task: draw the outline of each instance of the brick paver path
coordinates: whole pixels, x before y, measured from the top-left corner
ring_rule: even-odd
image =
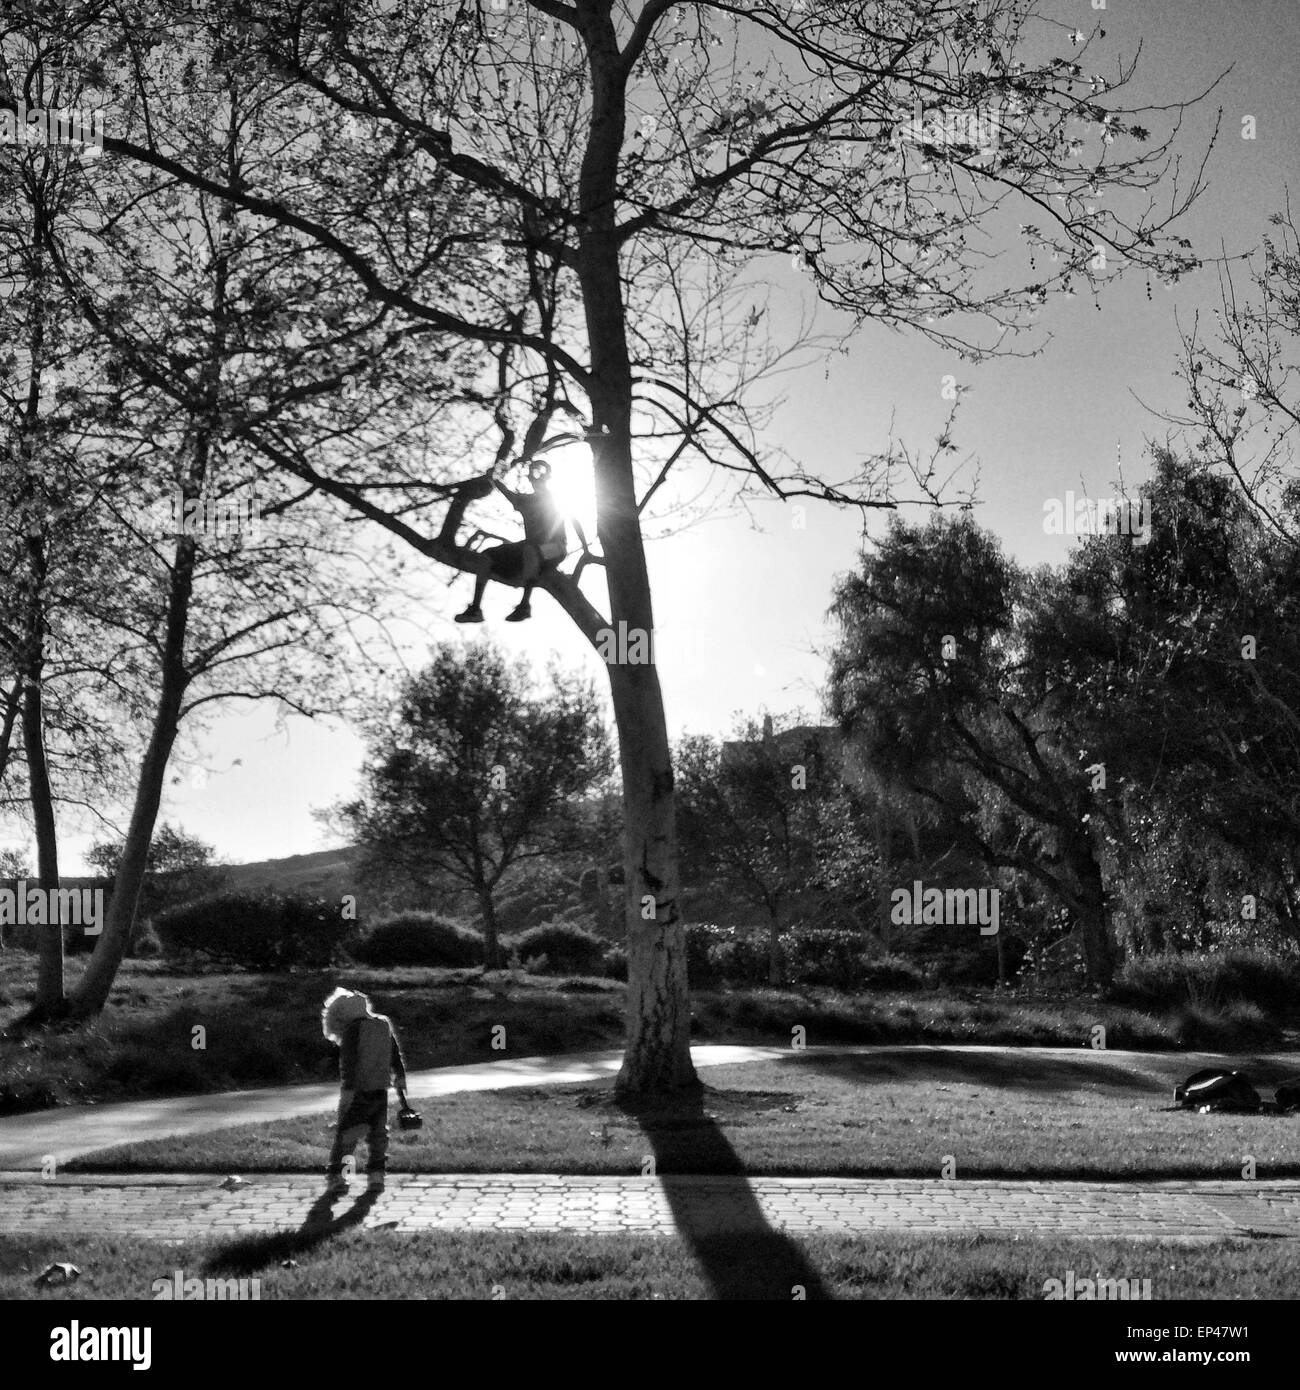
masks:
[[[969,1180],[679,1177],[396,1174],[358,1224],[387,1231],[509,1229],[706,1234],[719,1231],[772,1229],[790,1231],[1050,1234],[1097,1237],[1219,1238],[1250,1235],[1300,1237],[1300,1181],[1115,1183]],[[215,1175],[73,1175],[46,1182],[26,1172],[0,1174],[0,1233],[31,1235],[84,1232],[176,1240],[293,1230],[349,1212],[363,1185],[323,1211],[319,1178],[254,1173],[246,1187],[226,1192]]]

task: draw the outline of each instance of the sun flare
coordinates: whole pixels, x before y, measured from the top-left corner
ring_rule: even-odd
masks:
[[[574,444],[561,446],[547,451],[545,457],[552,469],[549,485],[550,490],[567,521],[572,524],[575,520],[582,525],[589,538],[595,534],[595,505],[593,472],[590,448],[584,445]]]

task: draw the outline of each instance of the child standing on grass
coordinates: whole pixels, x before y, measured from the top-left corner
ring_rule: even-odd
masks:
[[[403,1056],[390,1020],[373,1012],[367,995],[339,987],[326,999],[322,1014],[323,1035],[340,1047],[341,1092],[336,1131],[326,1171],[326,1194],[334,1197],[346,1194],[349,1186],[343,1172],[344,1158],[352,1155],[363,1133],[368,1141],[368,1190],[376,1193],[384,1190],[388,1134],[388,1089],[391,1075],[396,1078],[399,1094],[405,1095],[406,1075]]]

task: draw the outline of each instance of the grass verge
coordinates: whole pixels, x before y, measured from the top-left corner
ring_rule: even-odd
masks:
[[[352,1229],[314,1244],[304,1233],[222,1243],[173,1244],[112,1238],[55,1239],[0,1237],[0,1299],[153,1299],[156,1279],[172,1284],[176,1270],[185,1278],[257,1280],[260,1299],[338,1299],[694,1300],[736,1297],[792,1299],[794,1284],[812,1279],[809,1295],[845,1299],[1042,1300],[1047,1279],[1149,1279],[1151,1299],[1277,1299],[1294,1297],[1294,1242],[1232,1241],[1199,1244],[1159,1241],[879,1235],[864,1239],[823,1234],[798,1238],[737,1236],[688,1243],[676,1237],[478,1231],[393,1235]],[[39,1288],[34,1279],[50,1262],[71,1260],[82,1270],[82,1278],[60,1288]]]
[[[786,1061],[708,1068],[703,1095],[630,1112],[615,1100],[610,1082],[452,1094],[423,1104],[426,1127],[410,1133],[393,1129],[388,1162],[394,1172],[641,1173],[648,1156],[662,1173],[939,1177],[946,1156],[953,1156],[960,1177],[1128,1178],[1240,1178],[1244,1155],[1253,1155],[1257,1178],[1300,1176],[1300,1116],[1198,1115],[1170,1108],[1172,1085],[1209,1059],[1197,1056],[1009,1053],[901,1049],[854,1057],[794,1055]],[[320,1171],[329,1146],[331,1115],[320,1115],[113,1148],[69,1162],[68,1171]],[[1261,1084],[1281,1079],[1288,1068],[1259,1057],[1235,1059]]]

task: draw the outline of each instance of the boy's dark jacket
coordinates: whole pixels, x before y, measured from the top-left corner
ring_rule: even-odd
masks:
[[[349,1022],[343,1030],[340,1051],[340,1070],[342,1089],[360,1091],[388,1090],[390,1073],[395,1074],[400,1088],[405,1089],[406,1077],[403,1055],[389,1019],[385,1016],[367,1015]]]

